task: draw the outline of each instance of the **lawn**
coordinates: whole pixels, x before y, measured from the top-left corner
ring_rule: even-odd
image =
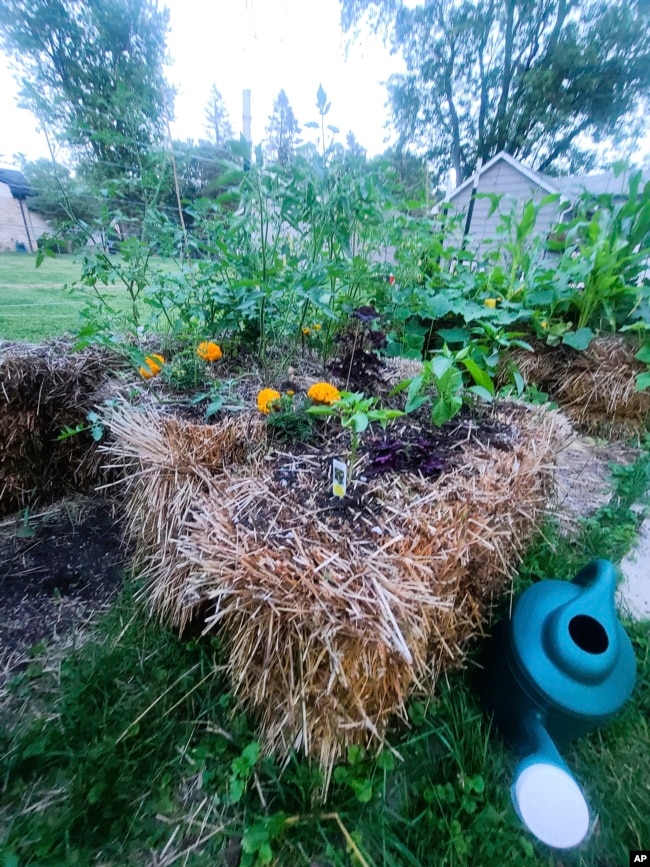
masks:
[[[64,288],[80,277],[81,265],[73,256],[47,258],[37,270],[35,256],[23,254],[2,254],[0,258],[0,338],[7,340],[38,340],[62,335],[73,330],[78,324],[80,311],[83,306],[83,299]]]
[[[32,341],[36,342],[74,332],[80,325],[80,313],[84,307],[85,300],[82,294],[68,288],[80,277],[82,268],[81,257],[68,255],[45,259],[40,267],[36,268],[36,257],[31,255],[9,253],[0,255],[0,339]],[[117,289],[112,294],[117,310],[127,309],[126,292],[122,297]]]

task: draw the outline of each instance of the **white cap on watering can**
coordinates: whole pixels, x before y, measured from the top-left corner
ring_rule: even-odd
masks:
[[[590,822],[589,810],[581,788],[566,769],[537,757],[536,761],[526,760],[521,766],[511,790],[513,803],[520,818],[529,831],[543,843],[554,848],[567,849],[579,845],[588,834]]]

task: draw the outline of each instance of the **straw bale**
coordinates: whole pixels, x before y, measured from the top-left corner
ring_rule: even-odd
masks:
[[[56,440],[64,428],[86,423],[86,414],[95,404],[98,390],[111,374],[104,354],[92,349],[81,353],[70,353],[70,344],[62,341],[36,345],[3,343],[0,349],[0,515],[71,490],[86,489],[98,477],[99,463],[89,434],[82,434],[60,441]]]
[[[431,692],[441,671],[462,664],[468,640],[479,632],[492,599],[508,588],[512,571],[549,498],[558,425],[555,414],[512,404],[500,409],[495,418],[510,429],[510,446],[489,445],[470,434],[458,449],[451,468],[434,482],[415,475],[384,475],[353,487],[349,507],[329,497],[329,455],[321,453],[265,455],[264,431],[258,420],[243,415],[210,427],[123,408],[109,421],[113,444],[106,447],[122,469],[129,494],[129,529],[140,544],[140,563],[145,573],[144,596],[162,619],[181,628],[199,612],[205,633],[220,632],[226,648],[229,674],[238,703],[255,714],[265,750],[284,756],[297,749],[318,761],[325,771],[325,790],[331,767],[351,743],[381,745],[390,719],[406,718],[405,701],[412,691]]]
[[[650,411],[650,393],[635,391],[635,377],[647,368],[634,357],[637,349],[621,337],[607,336],[594,339],[585,352],[577,352],[562,346],[556,347],[538,345],[534,354],[518,349],[508,356],[518,367],[526,382],[533,383],[549,393],[576,426],[589,433],[628,436],[642,429]]]
[[[126,534],[135,546],[134,562],[148,580],[144,592],[152,608],[165,620],[182,631],[204,601],[193,589],[189,577],[192,569],[178,554],[178,540],[184,522],[204,491],[214,491],[213,475],[223,473],[225,466],[236,466],[259,458],[261,445],[265,442],[265,428],[259,414],[244,413],[228,418],[219,425],[197,424],[164,414],[154,405],[134,408],[125,403],[107,413],[106,422],[111,432],[111,442],[99,448],[111,458],[104,466],[108,472],[123,479],[127,496],[126,517]]]

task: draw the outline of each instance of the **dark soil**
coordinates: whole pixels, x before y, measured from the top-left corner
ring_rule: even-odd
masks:
[[[114,594],[121,580],[126,556],[121,540],[121,529],[113,516],[110,503],[100,498],[83,497],[60,502],[41,514],[30,517],[21,515],[0,524],[0,592],[2,596],[2,613],[0,617],[0,676],[15,672],[25,658],[25,652],[41,641],[54,642],[69,634],[72,628],[83,625],[96,610],[104,606]]]

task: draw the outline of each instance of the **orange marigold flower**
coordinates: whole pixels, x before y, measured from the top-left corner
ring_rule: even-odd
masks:
[[[274,401],[279,400],[281,397],[280,393],[274,389],[268,388],[259,391],[257,399],[257,407],[261,413],[268,414],[272,408],[271,405]]]
[[[165,362],[165,360],[163,356],[159,354],[155,354],[146,357],[144,365],[139,368],[139,371],[142,377],[146,379],[150,378],[158,374],[161,370]]]
[[[340,400],[341,395],[336,387],[326,382],[318,382],[310,387],[307,393],[308,397],[315,402],[331,405]]]
[[[302,330],[302,334],[306,336],[310,334],[310,328],[308,327],[303,327]]]
[[[222,358],[223,353],[219,345],[211,341],[206,341],[199,343],[196,352],[198,357],[207,362],[215,362]]]

